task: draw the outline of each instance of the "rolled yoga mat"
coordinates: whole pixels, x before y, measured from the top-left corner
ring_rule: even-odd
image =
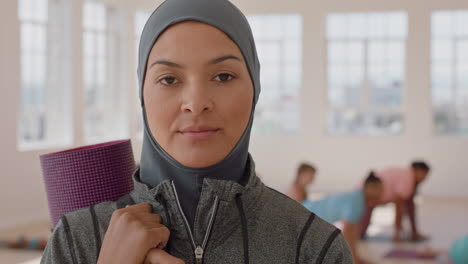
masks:
[[[133,190],[133,186],[132,175],[136,168],[130,139],[110,142],[76,148],[64,151],[42,155],[40,159],[42,170],[48,201],[52,228],[54,228],[62,216],[67,213],[82,208],[106,201],[113,201]]]

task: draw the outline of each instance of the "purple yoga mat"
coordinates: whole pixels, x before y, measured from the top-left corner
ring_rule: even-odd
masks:
[[[433,255],[424,254],[424,253],[413,250],[399,249],[393,249],[387,253],[384,257],[386,258],[390,258],[409,259],[432,260],[436,257]]]
[[[40,159],[42,170],[48,201],[52,227],[53,229],[61,217],[66,213],[101,202],[115,200],[133,190],[133,186],[132,175],[136,168],[134,157],[130,140],[121,140],[76,148],[64,151],[42,155]]]

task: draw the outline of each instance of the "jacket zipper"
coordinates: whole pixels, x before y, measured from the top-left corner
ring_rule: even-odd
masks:
[[[202,245],[197,245],[194,238],[191,228],[187,219],[182,209],[174,182],[172,181],[171,183],[175,196],[178,208],[179,211],[182,216],[192,244],[194,251],[196,262],[196,264],[202,264],[204,251],[206,247],[207,242],[213,226],[213,224],[215,217],[218,208],[219,200],[218,196],[215,197],[215,199],[213,207],[213,211],[211,215],[207,230],[205,234],[204,239]]]

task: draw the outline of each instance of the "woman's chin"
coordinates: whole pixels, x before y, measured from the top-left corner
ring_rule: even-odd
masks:
[[[209,152],[208,154],[206,150],[202,152],[198,152],[194,153],[191,155],[185,155],[189,153],[185,153],[182,155],[177,155],[177,157],[174,157],[178,162],[187,167],[192,168],[204,168],[212,166],[222,161],[227,155],[214,155],[213,156],[214,152]]]

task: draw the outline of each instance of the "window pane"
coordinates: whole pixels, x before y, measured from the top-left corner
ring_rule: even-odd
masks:
[[[344,91],[343,87],[339,87],[329,86],[329,93],[328,91],[329,102],[333,107],[337,108],[344,107],[346,106],[345,99],[345,89]]]
[[[88,0],[89,1],[85,1],[83,8],[83,27],[92,30],[105,30],[106,26],[106,12],[104,4]]]
[[[363,69],[361,65],[357,64],[355,65],[349,65],[347,69],[347,82],[344,87],[345,91],[345,95],[346,105],[349,106],[358,106],[360,102],[360,98],[361,90],[363,75]]]
[[[45,22],[47,21],[48,13],[48,1],[46,0],[32,0],[32,4],[34,7],[33,13],[37,21]]]
[[[455,16],[456,23],[455,27],[456,35],[460,37],[468,37],[468,11],[456,11],[456,18]]]
[[[48,148],[52,147],[60,147],[57,145],[70,143],[69,123],[70,118],[69,85],[69,52],[65,37],[70,30],[68,20],[71,19],[64,3],[69,0],[18,0],[18,16],[20,21],[21,63],[21,100],[22,104],[21,115],[18,121],[19,125],[18,136],[18,150],[22,151],[36,149],[40,147]]]
[[[48,18],[48,1],[46,0],[18,0],[18,15],[20,20],[24,21],[26,20],[38,22],[46,22]]]
[[[458,61],[467,62],[468,60],[468,39],[466,40],[459,40],[457,44],[457,57]],[[468,23],[467,26],[468,28]]]
[[[20,20],[27,20],[32,18],[32,7],[31,0],[18,0],[18,16]]]
[[[32,50],[38,52],[40,52],[46,54],[47,52],[47,47],[46,49],[47,41],[46,39],[47,35],[47,31],[46,27],[38,25],[37,25],[33,27],[32,31],[33,42],[31,51]]]
[[[341,111],[331,112],[329,122],[329,129],[335,134],[357,134],[380,135],[396,135],[402,133],[403,129],[403,115],[399,113],[363,113],[353,110]]]
[[[123,137],[127,134],[127,128],[125,116],[127,102],[119,99],[126,97],[127,90],[121,83],[121,75],[123,71],[121,62],[121,57],[125,56],[121,50],[121,43],[119,33],[114,30],[114,25],[118,25],[123,22],[119,10],[108,7],[103,3],[88,0],[84,2],[83,19],[84,33],[83,42],[84,52],[83,77],[85,84],[84,90],[87,106],[84,123],[85,141],[90,144],[95,142]],[[112,93],[108,94],[110,89],[112,89]],[[113,26],[108,28],[108,24]]]
[[[452,11],[434,12],[432,16],[433,39],[432,48],[432,91],[433,111],[434,129],[437,134],[468,134],[468,39],[468,30],[466,26],[468,22],[468,10],[458,10]]]
[[[346,27],[346,16],[337,14],[333,15],[333,14],[327,16],[327,37],[331,39],[337,39],[345,37],[347,28]]]
[[[328,56],[329,70],[328,81],[329,97],[332,109],[330,115],[330,129],[334,132],[366,134],[374,135],[400,133],[403,129],[403,117],[401,113],[375,113],[371,110],[375,108],[392,112],[401,107],[404,81],[406,40],[407,32],[407,14],[405,12],[332,14],[327,26],[329,32],[336,28],[339,20],[345,30],[341,32],[335,29],[334,39],[341,39],[340,42],[328,40]],[[347,58],[341,60],[340,55]],[[371,109],[365,111],[359,109]],[[368,101],[363,99],[369,97]],[[350,27],[355,27],[351,31]],[[331,20],[335,25],[331,24]]]
[[[21,48],[22,52],[30,52],[32,49],[32,43],[33,45],[32,36],[32,29],[31,31],[32,26],[31,25],[27,23],[23,23],[21,26],[21,33],[20,31],[21,39]]]
[[[301,79],[301,70],[300,66],[296,64],[291,64],[293,65],[288,65],[284,67],[283,68],[283,74],[284,76],[282,86],[283,88],[284,86],[283,93],[284,94],[290,97],[294,97],[298,96],[298,92],[297,92],[301,87],[302,80]]]
[[[90,32],[84,32],[83,35],[83,52],[86,56],[87,57],[94,55],[95,47],[95,40],[94,35]]]
[[[302,19],[300,15],[261,15],[248,17],[256,43],[259,58],[262,68],[260,79],[263,87],[261,100],[257,106],[256,117],[256,122],[254,128],[255,133],[285,133],[296,132],[299,127],[299,93],[302,83],[302,45]]]
[[[453,87],[453,79],[452,74],[453,68],[451,64],[445,64],[435,61],[434,65],[432,67],[432,82],[433,88],[437,89],[439,87]]]
[[[334,87],[340,87],[344,85],[347,81],[347,74],[345,65],[341,64],[329,64],[328,71],[328,85]]]
[[[284,36],[288,39],[293,39],[297,40],[301,39],[302,33],[302,17],[299,15],[284,15],[284,19],[282,21],[282,26],[284,30]]]
[[[460,61],[457,66],[457,78],[459,86],[463,86],[463,87],[468,85],[468,60],[462,60],[464,61]]]
[[[370,80],[370,101],[372,105],[377,107],[388,106],[397,106],[401,104],[402,89],[402,85],[403,73],[400,65],[388,65],[386,68],[374,66],[369,70]]]
[[[267,64],[273,63],[276,64],[280,62],[281,51],[281,43],[276,41],[262,41],[261,44],[261,49],[258,53],[259,59]]]
[[[388,35],[393,37],[397,37],[404,38],[407,36],[407,15],[404,13],[398,12],[394,12],[396,13],[389,13],[388,16],[387,27],[388,25]]]
[[[378,64],[384,64],[386,61],[386,46],[384,41],[369,41],[368,46],[368,59],[369,63],[373,65]]]
[[[283,53],[282,51],[283,58],[282,58],[284,62],[292,64],[301,64],[302,49],[298,48],[298,44],[303,40],[299,39],[299,40],[293,41],[284,41],[282,42],[283,46],[282,45]]]
[[[94,46],[95,44],[95,49],[93,53],[95,56],[102,57],[106,56],[106,49],[107,49],[106,45],[106,41],[108,41],[109,37],[110,36],[104,33],[102,34],[95,34],[95,41]]]
[[[364,50],[363,43],[359,41],[352,41],[348,42],[346,53],[347,57],[347,61],[348,63],[357,64],[362,64],[364,59]]]
[[[368,14],[369,37],[378,38],[385,36],[386,28],[386,21],[385,16],[384,16],[380,13],[372,13]]]
[[[346,42],[342,41],[330,41],[328,45],[328,59],[329,63],[346,63]]]
[[[387,49],[386,53],[389,60],[387,61],[390,63],[398,63],[402,66],[404,65],[405,61],[404,62],[405,56],[405,42],[401,41],[388,41],[387,45]]]
[[[432,92],[433,103],[435,106],[444,107],[451,107],[451,106],[454,96],[452,87],[438,87],[437,89],[433,89]]]
[[[404,60],[405,56],[405,46],[404,48],[405,42],[403,41],[388,41],[378,40],[374,41],[370,40],[368,46],[369,44],[368,51],[368,57],[369,63],[374,64],[398,63],[403,66],[405,62]]]
[[[367,29],[366,24],[366,19],[365,14],[361,13],[357,13],[353,14],[349,14],[347,18],[346,24],[347,28],[347,33],[348,38],[352,39],[359,38],[364,38],[366,34]]]
[[[467,87],[459,87],[455,103],[456,103],[457,108],[459,108],[459,110],[463,112],[467,110],[468,100],[468,89],[465,88]]]
[[[452,14],[451,12],[447,12],[443,11],[445,12],[434,12],[432,16],[432,32],[433,36],[438,37],[450,37],[454,34],[453,30],[454,24]]]
[[[432,42],[431,53],[432,51],[432,58],[433,60],[442,61],[452,61],[453,59],[453,50],[454,46],[452,40],[448,39],[433,39]]]

